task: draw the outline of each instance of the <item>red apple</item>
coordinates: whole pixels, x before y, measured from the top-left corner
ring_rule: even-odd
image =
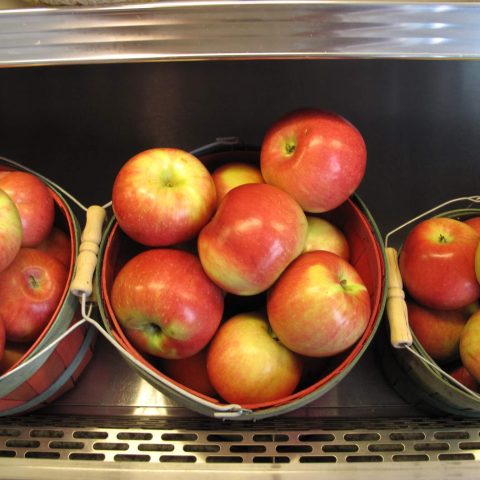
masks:
[[[261,147],[261,172],[266,182],[278,186],[292,195],[306,212],[324,212],[333,209],[343,203],[358,187],[365,174],[367,153],[363,137],[353,125],[340,115],[315,109],[302,109],[290,113],[272,124],[266,134]]]
[[[0,367],[4,356],[6,340],[6,335],[5,326],[3,320],[0,319]],[[2,371],[0,368],[0,375]]]
[[[49,189],[45,183],[37,177],[30,173],[18,171],[7,171],[0,174],[0,189],[4,190],[12,199],[16,205],[20,215],[23,230],[22,247],[34,247],[44,240],[48,235],[52,229],[55,216],[55,209],[53,197]]]
[[[65,290],[68,274],[66,267],[58,260],[45,252],[32,248],[22,248],[14,260],[7,269],[0,273],[0,317],[5,325],[7,340],[15,342],[29,342],[34,341],[46,326],[55,310]]]
[[[475,216],[477,217],[472,217],[463,221],[467,224],[470,226],[480,235],[480,216]]]
[[[439,363],[443,363],[448,362],[458,357],[460,337],[467,320],[468,316],[460,310],[435,310],[410,302],[407,302],[409,324],[417,339],[425,350],[433,359]]]
[[[299,358],[279,342],[273,334],[265,317],[258,313],[253,312],[235,315],[221,325],[209,348],[207,356],[207,370],[211,383],[223,399],[230,403],[245,405],[256,404],[278,400],[292,394],[295,390],[301,378],[302,372],[302,364]]]
[[[29,344],[6,342],[3,356],[0,356],[0,375],[6,372],[16,364],[26,353],[30,346]]]
[[[473,228],[463,222],[451,218],[435,217],[419,222],[409,233],[403,245],[400,253],[399,264],[401,274],[404,285],[409,294],[419,303],[438,310],[462,308],[476,301],[480,296],[480,286],[477,281],[475,271],[475,254],[480,237]]]
[[[162,372],[182,385],[202,394],[211,397],[218,397],[217,393],[213,387],[208,376],[206,363],[207,359],[207,348],[190,357],[182,359],[166,359],[162,361],[161,368]]]
[[[459,347],[461,362],[469,372],[475,379],[476,381],[480,383],[480,310],[469,317],[460,337],[460,343]]]
[[[454,368],[448,368],[447,373],[459,382],[471,390],[475,392],[480,392],[480,385],[470,373],[463,365],[461,365]]]
[[[53,227],[48,237],[35,248],[46,252],[60,260],[69,269],[72,260],[71,245],[71,241],[68,235],[62,230],[56,227]]]
[[[112,206],[119,225],[126,234],[138,242],[148,246],[169,246],[192,239],[207,222],[213,213],[216,205],[216,194],[214,182],[206,167],[194,156],[180,149],[166,148],[156,148],[139,153],[126,162],[119,171],[114,181],[112,197]]]
[[[224,305],[223,292],[211,282],[204,272],[197,257],[190,253],[178,250],[165,248],[148,250],[137,255],[128,261],[115,277],[111,292],[111,304],[117,319],[131,343],[141,351],[163,358],[184,358],[194,355],[205,347],[215,333],[222,318]]]
[[[13,201],[3,190],[0,190],[0,272],[9,266],[20,250],[22,241],[22,226],[18,210]]]
[[[305,243],[304,252],[319,250],[325,250],[336,254],[348,261],[350,256],[350,249],[348,241],[346,237],[340,229],[332,223],[322,218],[311,215],[307,215],[308,226],[306,239]]]
[[[216,188],[217,198],[217,205],[229,191],[238,186],[251,183],[264,183],[264,181],[259,168],[255,165],[242,162],[232,162],[230,163],[225,163],[213,171],[212,176]]]
[[[228,292],[239,295],[254,295],[269,288],[293,259],[297,257],[303,249],[307,230],[307,222],[304,212],[293,198],[278,188],[265,184],[247,184],[235,188],[225,196],[213,218],[201,231],[198,238],[198,252],[203,267],[208,275],[215,283]]]
[[[371,310],[369,293],[359,274],[353,266],[337,255],[326,251],[311,251],[303,254],[291,263],[269,292],[267,299],[268,318],[274,332],[286,347],[300,354],[313,357],[328,357],[344,351],[353,345],[362,335],[368,324]]]

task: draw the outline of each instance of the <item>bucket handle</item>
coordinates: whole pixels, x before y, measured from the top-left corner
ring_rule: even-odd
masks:
[[[97,265],[99,247],[102,237],[103,226],[106,219],[106,212],[105,207],[94,205],[88,208],[86,212],[86,224],[81,236],[81,241],[76,261],[76,269],[75,274],[70,286],[70,290],[73,295],[80,297],[83,295],[90,297],[93,291],[93,275]]]

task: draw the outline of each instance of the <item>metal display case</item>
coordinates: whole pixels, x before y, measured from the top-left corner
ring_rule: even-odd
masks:
[[[227,1],[173,1],[159,3],[53,7],[3,0],[0,14],[0,154],[39,171],[86,204],[103,204],[110,199],[113,179],[122,162],[141,149],[160,144],[192,149],[222,136],[237,136],[249,144],[259,145],[266,128],[282,113],[300,106],[316,106],[341,112],[361,130],[368,146],[368,170],[358,192],[384,234],[411,217],[448,199],[478,193],[480,138],[480,2]],[[127,366],[110,344],[100,337],[92,361],[74,389],[44,409],[28,415],[0,418],[0,478],[51,478],[55,475],[71,475],[75,478],[151,478],[162,474],[175,478],[316,478],[326,474],[333,478],[446,477],[475,478],[480,454],[480,420],[429,413],[403,401],[387,380],[375,342],[350,374],[328,393],[305,408],[261,422],[220,422],[191,413],[162,395]]]

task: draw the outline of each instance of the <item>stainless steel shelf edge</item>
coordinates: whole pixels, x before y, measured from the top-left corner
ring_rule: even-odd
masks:
[[[413,58],[480,59],[480,2],[431,3],[427,2],[355,2],[303,1],[247,1],[202,1],[135,4],[95,7],[61,7],[0,9],[0,66],[19,66],[124,62],[233,59],[336,58]]]
[[[153,466],[146,464],[112,464],[108,466],[85,465],[86,462],[64,462],[43,460],[29,461],[17,460],[13,461],[0,461],[0,478],[11,480],[30,480],[34,478],[40,480],[50,480],[60,473],[62,478],[69,476],[78,480],[157,480],[160,475],[168,474],[168,478],[174,480],[183,480],[193,478],[197,480],[226,479],[233,480],[254,480],[258,479],[267,480],[290,479],[315,480],[323,475],[340,480],[362,479],[375,480],[383,480],[387,478],[394,480],[409,480],[413,478],[420,478],[424,480],[436,480],[440,478],[460,478],[465,480],[478,478],[478,467],[475,461],[467,466],[462,465],[461,475],[458,464],[445,465],[417,464],[360,465],[356,464],[338,465],[323,465],[319,467],[303,466],[292,468],[287,466],[275,464],[269,469],[252,465],[244,466],[239,465],[229,466],[228,471],[216,469],[211,466],[203,467],[196,465],[174,468],[167,466]]]
[[[359,424],[345,420],[335,420],[334,424],[319,426],[318,422],[305,420],[287,426],[282,420],[268,424],[244,425],[237,429],[228,424],[213,424],[194,420],[190,424],[172,419],[108,419],[96,422],[93,418],[70,418],[68,426],[62,418],[29,416],[16,420],[12,419],[0,429],[0,478],[17,479],[50,479],[58,472],[76,479],[109,478],[152,478],[155,473],[168,473],[170,478],[240,478],[318,478],[322,473],[338,479],[362,478],[381,479],[388,475],[392,478],[478,478],[479,424],[419,418],[380,422],[366,420]]]

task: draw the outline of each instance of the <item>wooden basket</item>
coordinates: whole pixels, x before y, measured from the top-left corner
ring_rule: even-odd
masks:
[[[351,249],[351,261],[363,278],[370,292],[372,309],[371,315],[367,328],[358,342],[348,351],[332,360],[323,375],[287,397],[278,400],[274,402],[242,406],[229,405],[194,391],[174,381],[157,368],[151,358],[147,358],[134,348],[124,334],[113,312],[110,300],[110,292],[115,274],[129,258],[143,249],[125,235],[114,218],[110,220],[101,243],[97,271],[98,300],[100,312],[106,329],[112,337],[123,356],[138,373],[157,389],[174,400],[192,410],[211,417],[245,420],[253,420],[280,415],[306,405],[326,393],[347,375],[363,354],[375,334],[382,315],[385,299],[385,263],[383,245],[375,224],[366,207],[356,195],[328,214],[328,218],[343,230],[349,241]],[[248,149],[213,152],[197,156],[211,169],[227,161],[242,161],[258,163],[259,155],[256,149]]]
[[[440,366],[436,363],[424,349],[407,324],[408,318],[398,323],[398,319],[392,319],[391,314],[387,305],[385,321],[376,340],[376,347],[386,378],[400,396],[408,403],[422,410],[435,415],[450,415],[466,417],[480,417],[480,395],[460,385]],[[431,216],[439,216],[463,220],[475,216],[480,216],[480,208],[470,207],[438,213],[433,208]],[[457,200],[477,202],[476,197]],[[405,336],[406,331],[406,340],[402,341],[401,337]],[[393,289],[393,280],[389,284]],[[399,329],[404,331],[398,334]]]
[[[78,299],[70,293],[70,284],[74,274],[76,257],[80,240],[80,229],[76,217],[59,189],[51,182],[42,178],[51,191],[55,205],[55,225],[67,232],[71,240],[72,257],[69,268],[68,280],[57,308],[47,325],[37,339],[19,360],[0,376],[0,416],[19,414],[37,409],[50,403],[75,385],[77,379],[92,357],[96,330],[90,326],[82,325],[68,333],[63,339],[59,340],[66,331],[81,318]],[[3,158],[0,169],[19,170],[18,165]]]

